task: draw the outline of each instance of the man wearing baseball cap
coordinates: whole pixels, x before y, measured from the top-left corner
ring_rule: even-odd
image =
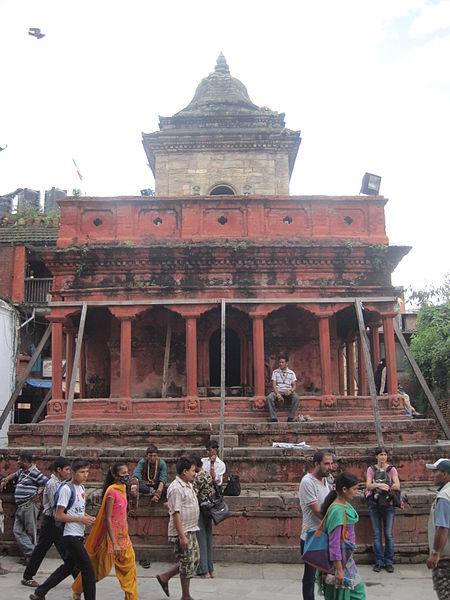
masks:
[[[445,600],[449,598],[450,582],[450,542],[449,538],[450,520],[450,459],[441,458],[433,464],[426,464],[427,468],[433,470],[433,483],[438,486],[438,491],[435,499],[431,507],[430,515],[428,523],[428,535],[430,554],[426,564],[428,568],[433,570],[432,576],[433,580],[433,586],[439,600]]]

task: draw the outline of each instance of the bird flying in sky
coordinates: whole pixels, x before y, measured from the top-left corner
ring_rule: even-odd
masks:
[[[45,37],[45,34],[41,33],[41,32],[40,28],[29,28],[28,33],[31,36],[33,36],[37,38],[38,39]]]

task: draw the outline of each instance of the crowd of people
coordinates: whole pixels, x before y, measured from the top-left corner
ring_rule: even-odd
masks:
[[[114,463],[108,471],[103,486],[101,508],[96,516],[87,514],[85,484],[89,474],[89,466],[86,460],[76,459],[70,462],[63,456],[55,460],[50,478],[39,472],[29,451],[20,451],[18,461],[19,469],[1,479],[0,492],[13,483],[16,509],[13,531],[17,543],[23,555],[21,561],[25,566],[21,584],[33,589],[30,600],[44,600],[47,593],[70,575],[75,579],[72,586],[74,600],[80,599],[83,593],[85,600],[94,600],[96,596],[96,583],[108,575],[114,565],[116,576],[127,600],[138,600],[136,562],[134,550],[128,531],[128,500],[135,501],[140,496],[148,496],[151,503],[166,502],[169,515],[168,537],[173,546],[177,562],[169,572],[158,574],[156,578],[165,594],[169,597],[169,580],[179,573],[182,587],[182,600],[190,600],[190,579],[195,576],[213,578],[214,571],[211,517],[201,508],[220,493],[226,466],[218,456],[218,443],[213,439],[206,444],[206,456],[183,456],[176,462],[176,479],[167,487],[167,467],[165,461],[159,458],[157,446],[152,445],[147,448],[145,457],[139,461],[130,479],[127,463],[123,462]],[[40,585],[34,578],[52,544],[58,550],[63,563]],[[37,522],[41,503],[43,512],[39,535],[37,540]],[[86,526],[91,528],[88,537],[84,540]],[[7,574],[6,570],[0,566],[0,574]],[[4,510],[0,499],[0,514]],[[150,565],[147,559],[144,566]]]
[[[350,502],[358,495],[358,488],[364,485],[353,474],[341,471],[340,460],[330,451],[319,451],[314,454],[312,471],[302,478],[299,489],[299,500],[303,518],[300,547],[304,562],[302,585],[302,600],[314,600],[316,583],[324,600],[362,600],[366,598],[364,585],[355,563],[353,553],[356,541],[355,528],[360,516]],[[375,462],[367,468],[364,496],[369,506],[369,514],[373,532],[374,572],[379,573],[383,568],[388,573],[394,573],[394,535],[393,531],[396,508],[402,506],[399,475],[396,468],[388,462],[388,451],[384,446],[375,450]],[[438,492],[431,508],[428,525],[428,539],[430,554],[426,565],[433,571],[433,585],[439,600],[450,600],[450,460],[443,458],[425,466],[433,471],[433,481],[438,487]],[[332,569],[327,570],[321,566],[313,539],[323,532],[327,533],[326,548]],[[314,548],[315,554],[310,551]]]
[[[135,552],[128,531],[128,500],[145,494],[153,504],[165,500],[169,515],[168,538],[173,545],[176,562],[168,571],[157,574],[156,578],[164,593],[169,596],[169,581],[176,575],[180,576],[183,600],[190,600],[190,580],[195,576],[214,578],[214,569],[211,518],[202,509],[219,491],[226,468],[218,453],[217,441],[207,443],[207,456],[182,456],[176,463],[176,478],[167,487],[167,467],[154,445],[149,447],[130,478],[127,463],[114,463],[108,471],[103,486],[101,508],[96,516],[87,514],[85,488],[90,466],[83,458],[70,462],[64,457],[57,457],[49,479],[38,470],[29,451],[19,452],[19,469],[1,479],[0,492],[13,482],[16,509],[13,533],[22,552],[25,568],[21,583],[33,589],[30,600],[43,600],[47,593],[70,575],[73,579],[73,599],[95,600],[97,582],[109,575],[113,566],[126,600],[138,600]],[[312,471],[303,476],[299,489],[299,499],[302,515],[301,552],[305,559],[302,587],[303,600],[315,600],[315,585],[326,600],[365,600],[365,587],[355,563],[353,554],[359,517],[352,503],[363,484],[351,473],[341,471],[341,460],[330,451],[319,451],[314,454]],[[396,508],[402,504],[399,475],[396,468],[388,462],[388,449],[380,447],[375,450],[374,463],[367,468],[364,497],[368,503],[373,533],[374,572],[394,573],[394,524]],[[429,516],[429,539],[430,555],[426,564],[433,572],[433,583],[439,600],[448,600],[450,592],[450,459],[443,458],[428,466],[439,489]],[[310,542],[319,532],[327,535],[327,554],[332,570],[322,570],[310,557]],[[34,578],[52,544],[58,550],[63,563],[40,585]],[[39,538],[36,542],[38,512],[41,502],[43,510]],[[84,541],[85,527],[92,527],[88,536]]]

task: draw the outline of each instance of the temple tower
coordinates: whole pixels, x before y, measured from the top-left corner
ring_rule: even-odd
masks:
[[[160,117],[160,131],[143,135],[143,143],[155,180],[155,196],[230,195],[288,195],[290,179],[301,140],[300,132],[286,129],[284,121],[285,115],[251,103],[246,87],[237,79],[231,76],[225,57],[220,53],[214,71],[201,81],[190,104],[185,108],[171,117]]]

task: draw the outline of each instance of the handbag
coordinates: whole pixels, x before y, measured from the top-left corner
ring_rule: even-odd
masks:
[[[329,535],[323,531],[323,526],[332,504],[321,522],[317,530],[311,530],[307,532],[307,536],[304,547],[304,552],[302,556],[303,561],[323,572],[334,575],[335,569],[333,562],[329,558]],[[344,514],[344,523],[342,528],[341,541],[342,563],[344,565],[348,562],[354,550],[354,544],[345,539],[346,523],[346,516],[344,508],[342,507]]]
[[[212,519],[215,525],[217,525],[230,516],[229,512],[229,508],[217,486],[214,481],[215,494],[210,501],[202,502],[200,506],[203,513]]]
[[[239,496],[241,492],[240,480],[238,475],[230,475],[226,486],[223,492],[223,496]]]
[[[229,508],[227,504],[221,496],[217,496],[210,501],[201,504],[201,508],[204,513],[212,519],[215,525],[217,525],[230,516],[229,512]]]

